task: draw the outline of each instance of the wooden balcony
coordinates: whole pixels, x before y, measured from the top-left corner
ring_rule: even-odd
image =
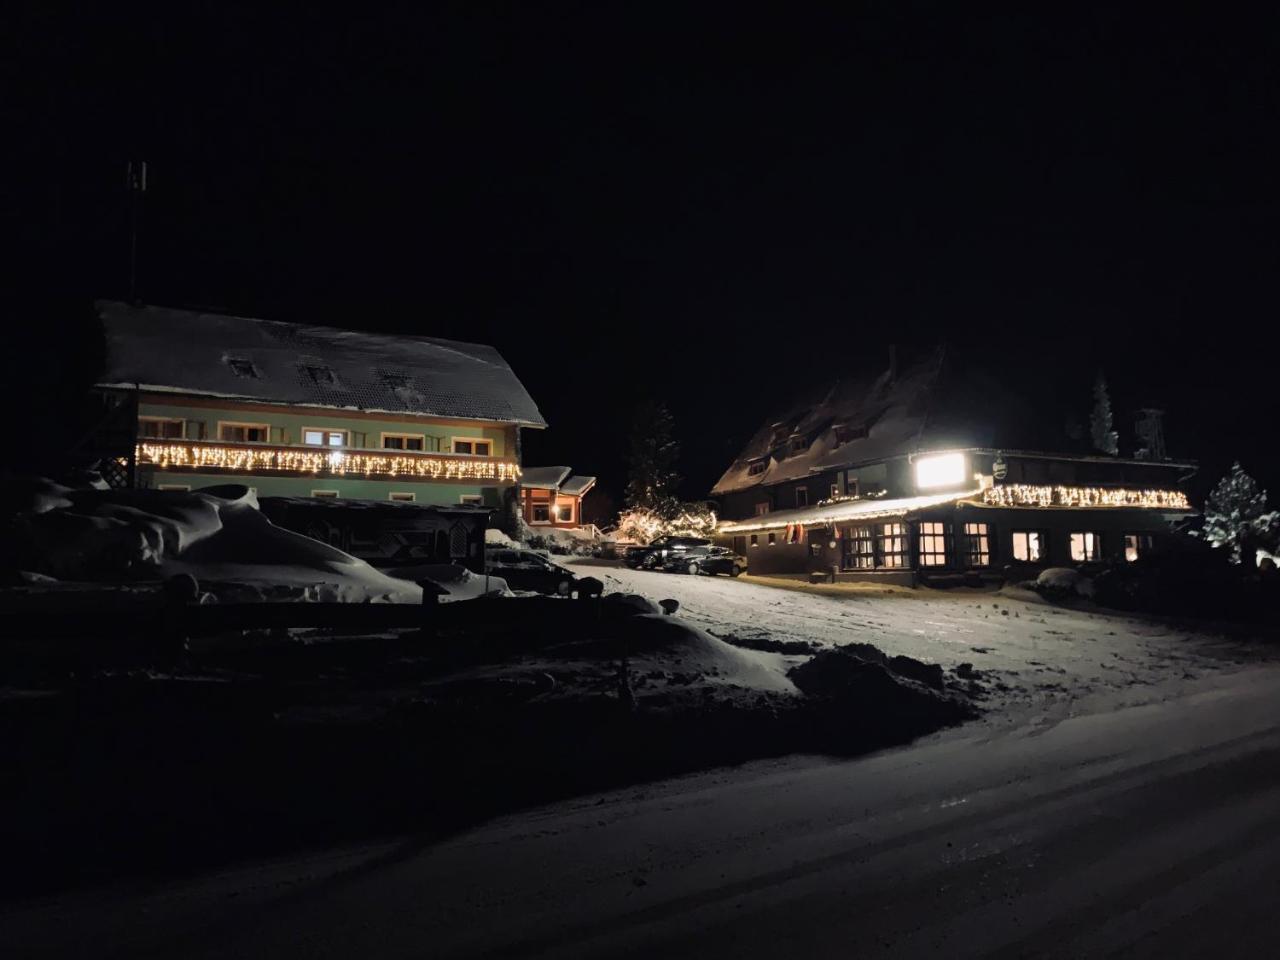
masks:
[[[470,456],[398,450],[366,450],[270,444],[146,439],[137,441],[136,460],[139,467],[151,467],[167,471],[212,472],[245,475],[272,475],[439,481],[514,483],[520,475],[519,463],[498,457]]]

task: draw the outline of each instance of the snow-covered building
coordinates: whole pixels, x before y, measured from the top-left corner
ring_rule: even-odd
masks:
[[[1191,507],[1180,486],[1196,468],[1193,463],[1111,456],[1090,451],[1084,442],[1049,436],[1028,404],[992,378],[948,360],[941,350],[899,371],[894,360],[878,377],[845,378],[772,417],[756,433],[711,491],[719,506],[721,541],[747,556],[753,573],[914,582],[934,575],[979,574],[1013,565],[1027,568],[1088,563],[1121,556],[1132,560],[1157,547],[1173,521],[1185,517]]]
[[[538,408],[507,362],[492,347],[429,337],[394,336],[150,306],[99,302],[107,345],[107,367],[98,388],[115,395],[135,429],[121,473],[124,480],[143,487],[186,489],[231,482],[251,485],[261,496],[318,497],[496,507],[513,498],[520,475],[520,430],[547,426]]]
[[[526,523],[533,527],[552,527],[564,529],[582,528],[582,500],[596,483],[596,477],[571,475],[571,468],[566,466],[525,467],[520,482],[523,515]]]

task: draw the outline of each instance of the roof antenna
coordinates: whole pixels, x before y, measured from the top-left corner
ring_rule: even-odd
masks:
[[[147,164],[145,160],[127,162],[126,182],[130,195],[130,256],[128,300],[132,305],[139,305],[136,293],[138,241],[138,237],[142,198],[147,188]]]

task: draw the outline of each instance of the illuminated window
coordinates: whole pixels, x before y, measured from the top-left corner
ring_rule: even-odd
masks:
[[[311,491],[311,496],[317,498],[338,498],[340,493],[336,490],[326,489],[316,489]]]
[[[831,499],[837,499],[840,495],[840,487],[838,483],[833,483],[830,487],[830,495]]]
[[[916,485],[918,489],[927,489],[961,485],[965,479],[965,456],[960,453],[951,453],[919,458],[915,463]]]
[[[1071,559],[1076,562],[1082,562],[1093,561],[1101,559],[1101,534],[1094,532],[1071,532],[1070,537],[1070,551]]]
[[[877,550],[881,566],[887,568],[904,568],[908,566],[907,542],[908,538],[906,525],[902,523],[885,523],[879,525],[877,536]]]
[[[1131,562],[1135,561],[1152,548],[1152,537],[1148,534],[1125,534],[1125,560]]]
[[[389,493],[389,500],[400,502],[414,502],[416,499],[416,494],[413,492],[406,492],[394,491]]]
[[[560,505],[556,507],[557,522],[573,522],[573,509],[572,505]]]
[[[491,456],[492,442],[486,439],[470,438],[452,438],[452,453],[457,454],[480,456]]]
[[[759,502],[754,505],[754,514],[757,516],[765,515],[769,513],[770,506],[768,502]]]
[[[944,522],[933,522],[921,521],[918,526],[919,557],[921,566],[945,566],[947,562],[947,541],[949,536],[948,525]]]
[[[309,428],[303,428],[302,435],[304,444],[309,445],[340,447],[347,445],[347,436],[346,431],[340,430]]]
[[[843,563],[844,569],[872,569],[876,566],[875,555],[875,540],[870,527],[863,526],[850,528],[844,538]]]
[[[184,439],[186,424],[184,420],[178,419],[147,417],[140,417],[138,423],[138,434],[139,438],[162,439]]]
[[[1042,531],[1014,531],[1012,535],[1013,555],[1014,560],[1026,562],[1039,562],[1045,559],[1047,552],[1045,548],[1046,536]]]
[[[808,506],[808,490],[806,487],[798,486],[795,490],[795,504],[797,508]]]
[[[225,422],[219,422],[218,429],[219,440],[230,442],[245,443],[266,443],[269,438],[269,426],[265,424],[256,424]]]
[[[421,451],[425,450],[425,436],[420,434],[404,434],[382,433],[382,449]]]
[[[965,523],[963,528],[964,536],[964,553],[966,565],[971,567],[986,566],[990,565],[990,540],[988,523]]]
[[[765,472],[767,465],[766,461],[760,460],[749,465],[748,474],[751,476],[756,476]]]

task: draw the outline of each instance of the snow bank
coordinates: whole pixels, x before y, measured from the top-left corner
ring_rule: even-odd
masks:
[[[424,564],[388,569],[387,574],[401,580],[413,582],[429,580],[448,591],[448,595],[441,597],[442,602],[471,599],[487,596],[514,596],[503,577],[480,575],[458,564]]]
[[[28,558],[36,571],[69,580],[110,581],[163,578],[181,574],[192,574],[204,589],[220,596],[220,588],[237,599],[270,595],[275,599],[420,602],[422,592],[415,584],[393,578],[334,547],[273,525],[258,509],[257,497],[244,485],[224,485],[188,493],[142,490],[76,490],[59,493],[60,507],[49,497],[40,504],[49,508],[19,516],[15,531],[22,544],[19,555]]]
[[[519,548],[520,544],[511,538],[501,530],[494,528],[489,528],[485,530],[485,541],[486,545],[494,545],[511,548]]]
[[[1056,598],[1071,596],[1092,597],[1095,593],[1093,580],[1074,568],[1051,568],[1042,571],[1034,582],[1034,589],[1046,596]]]

